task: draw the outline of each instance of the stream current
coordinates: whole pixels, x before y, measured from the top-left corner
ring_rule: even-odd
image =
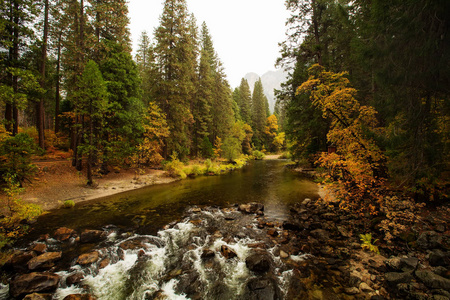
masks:
[[[54,271],[62,277],[58,287],[52,299],[62,299],[71,294],[92,294],[100,300],[118,299],[287,299],[293,270],[280,259],[280,249],[271,243],[267,232],[258,227],[258,221],[254,214],[245,214],[237,210],[238,204],[256,202],[264,204],[264,219],[280,223],[288,217],[290,206],[305,199],[318,197],[316,184],[295,174],[286,168],[286,162],[280,160],[254,161],[241,170],[215,177],[205,177],[146,188],[80,204],[70,210],[56,210],[40,218],[31,233],[23,242],[23,250],[41,235],[54,232],[59,227],[68,227],[80,232],[86,229],[104,230],[106,238],[96,243],[81,244],[74,238],[62,243],[50,237],[45,241],[49,251],[63,251],[63,260]],[[269,264],[267,271],[250,270],[247,259],[261,249]],[[95,263],[84,265],[77,264],[78,255],[93,251],[99,252],[100,259]],[[296,253],[289,256],[291,261],[301,261],[308,258],[308,254]],[[67,279],[77,274],[83,278],[80,282],[70,285]],[[0,286],[0,299],[10,299],[1,295],[7,290],[8,286]],[[228,257],[221,251],[224,247],[236,255]],[[109,260],[107,266],[100,267],[100,262],[105,259]]]

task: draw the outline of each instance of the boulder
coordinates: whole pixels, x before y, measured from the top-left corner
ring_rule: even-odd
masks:
[[[42,294],[34,293],[32,294],[27,295],[22,299],[25,300],[50,300],[52,299],[52,295],[50,294]]]
[[[81,234],[80,238],[80,242],[83,243],[95,243],[105,239],[107,237],[107,233],[105,231],[97,230],[84,230]]]
[[[246,294],[243,299],[273,300],[280,299],[279,293],[277,289],[277,286],[273,279],[269,278],[255,278],[251,278],[247,284],[246,290]]]
[[[270,270],[271,264],[271,258],[266,251],[255,251],[249,255],[246,259],[246,265],[248,269],[256,273],[264,273]]]
[[[88,294],[72,294],[67,296],[62,300],[96,300],[97,298],[92,295]]]
[[[288,230],[296,231],[300,231],[304,229],[303,228],[302,224],[296,221],[290,220],[292,221],[284,221],[282,225],[283,229]]]
[[[67,240],[76,234],[76,232],[72,229],[64,227],[61,227],[55,231],[54,236],[55,239],[62,242]]]
[[[33,258],[27,263],[29,270],[42,269],[48,269],[54,266],[56,261],[60,260],[62,256],[62,252],[47,252]]]
[[[414,257],[404,258],[397,257],[393,257],[385,261],[386,266],[390,268],[390,269],[394,271],[409,272],[414,271],[417,267],[418,263],[418,259]]]
[[[54,291],[57,287],[60,280],[60,276],[56,274],[51,273],[47,273],[33,272],[34,273],[25,274],[18,277],[14,279],[10,282],[10,295],[15,298],[28,294],[39,292],[49,292]]]
[[[428,288],[437,289],[443,289],[447,291],[450,291],[450,279],[445,278],[434,273],[428,270],[417,270],[415,273],[416,277],[422,281]]]
[[[227,259],[231,259],[232,258],[237,257],[237,254],[231,249],[227,246],[226,245],[222,245],[220,249],[220,253]]]
[[[202,251],[201,258],[202,260],[206,260],[214,257],[215,256],[215,252],[209,249],[203,249]]]
[[[99,269],[103,269],[109,265],[111,261],[110,260],[109,258],[103,258],[105,259],[101,260],[98,266]]]
[[[92,252],[83,254],[79,256],[76,263],[80,265],[88,265],[98,261],[100,254],[99,256],[99,252],[95,251]]]
[[[442,236],[437,233],[438,232],[432,231],[428,231],[421,233],[418,239],[417,240],[417,246],[423,249],[433,249],[438,248],[441,246],[442,242]]]
[[[260,203],[251,202],[253,203],[244,204],[240,204],[238,208],[238,210],[249,214],[262,213],[264,210],[264,205]]]
[[[436,249],[430,253],[429,256],[428,260],[431,266],[448,266],[450,263],[450,256],[449,254],[438,249]]]
[[[47,246],[46,244],[42,243],[38,243],[34,244],[31,248],[30,246],[30,250],[38,253],[42,253],[46,252],[48,247]]]
[[[80,283],[84,278],[84,274],[81,272],[76,272],[76,273],[69,275],[66,279],[66,285],[69,286]]]
[[[35,257],[36,257],[36,253],[32,251],[28,251],[26,252],[18,250],[19,251],[15,251],[8,261],[5,264],[5,268],[12,268],[16,270],[19,269],[25,269],[28,262],[29,261]]]
[[[413,278],[412,273],[410,272],[390,272],[385,274],[385,278],[388,283],[394,285],[396,285],[400,283],[409,283]]]

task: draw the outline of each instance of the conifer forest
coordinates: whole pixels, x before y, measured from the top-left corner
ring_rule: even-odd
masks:
[[[288,14],[285,39],[279,41],[279,58],[272,63],[288,75],[275,94],[275,109],[271,111],[261,78],[251,85],[244,77],[236,87],[231,86],[207,23],[197,19],[189,10],[189,0],[162,0],[163,9],[154,32],[141,32],[137,48],[133,49],[129,25],[128,0],[0,0],[0,198],[0,267],[7,262],[14,243],[33,229],[34,220],[43,213],[41,199],[35,203],[21,199],[44,172],[39,162],[67,162],[72,173],[82,178],[84,189],[97,189],[98,181],[122,170],[133,170],[136,177],[150,170],[164,170],[169,177],[179,179],[216,175],[244,167],[250,161],[274,155],[289,161],[288,168],[309,176],[327,192],[322,210],[333,209],[333,213],[350,224],[324,229],[355,240],[362,250],[376,255],[412,257],[413,249],[422,249],[414,255],[420,262],[408,279],[393,279],[386,274],[382,281],[367,281],[370,291],[358,285],[354,294],[342,287],[349,299],[450,299],[450,239],[449,235],[450,153],[450,0],[283,0]],[[246,283],[241,299],[325,299],[312,294],[312,285],[293,296],[292,289],[273,288],[273,298],[264,298]],[[286,232],[317,229],[304,218],[301,225],[281,221]],[[314,244],[283,249],[292,242],[276,242],[288,256],[300,249],[314,253]],[[197,298],[179,286],[182,295],[196,299],[217,299],[203,290]],[[300,199],[291,212],[312,211],[310,204]],[[10,294],[18,299],[27,295],[10,283]],[[422,276],[429,268],[434,276],[431,284]],[[425,247],[420,237],[425,232],[435,232],[429,236]],[[67,198],[63,206],[71,207],[79,205]],[[342,233],[341,227],[348,225],[350,234]],[[241,205],[238,210],[249,213],[248,208]],[[436,247],[432,247],[432,236],[436,237]],[[149,299],[170,299],[153,295]],[[294,269],[303,269],[296,260]],[[442,258],[433,262],[433,254]],[[98,299],[111,299],[97,294]],[[339,259],[347,259],[340,251]]]

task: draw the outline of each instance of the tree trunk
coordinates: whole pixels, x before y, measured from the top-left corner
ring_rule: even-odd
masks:
[[[45,78],[47,54],[48,27],[48,23],[49,5],[48,0],[45,0],[44,5],[45,5],[44,14],[44,25],[43,40],[41,56],[41,67],[40,65],[41,80],[40,84],[42,89],[46,88],[45,87]],[[44,128],[45,130],[44,121],[44,104],[45,92],[41,97],[39,102],[37,106],[37,126],[39,138],[39,146],[42,150],[45,148],[44,139]]]
[[[60,73],[61,55],[62,31],[60,31],[58,41],[57,59],[56,80],[56,85],[55,90],[56,88],[55,97],[55,118],[54,129],[55,133],[58,133],[60,128],[59,120],[60,106]]]
[[[90,101],[89,110],[89,148],[87,164],[87,185],[92,187],[93,183],[92,173],[93,155],[93,138],[94,132],[93,128],[92,111],[92,100]]]

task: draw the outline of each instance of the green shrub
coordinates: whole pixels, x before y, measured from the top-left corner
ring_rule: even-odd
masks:
[[[36,171],[36,166],[32,165],[31,156],[34,152],[35,148],[35,144],[32,138],[28,134],[20,133],[15,136],[7,138],[0,144],[0,174],[8,174],[12,176],[21,184],[25,180],[29,179]]]
[[[172,154],[172,161],[170,161],[164,164],[164,169],[168,172],[169,176],[173,177],[175,178],[180,177],[183,179],[187,177],[187,176],[183,169],[184,169],[184,165],[181,161],[180,162],[176,156],[176,152],[173,156]]]
[[[256,150],[255,151],[254,149],[253,154],[255,160],[260,160],[264,159],[265,155],[263,152]]]
[[[72,200],[66,200],[63,204],[63,208],[73,208],[75,206],[75,202]]]

